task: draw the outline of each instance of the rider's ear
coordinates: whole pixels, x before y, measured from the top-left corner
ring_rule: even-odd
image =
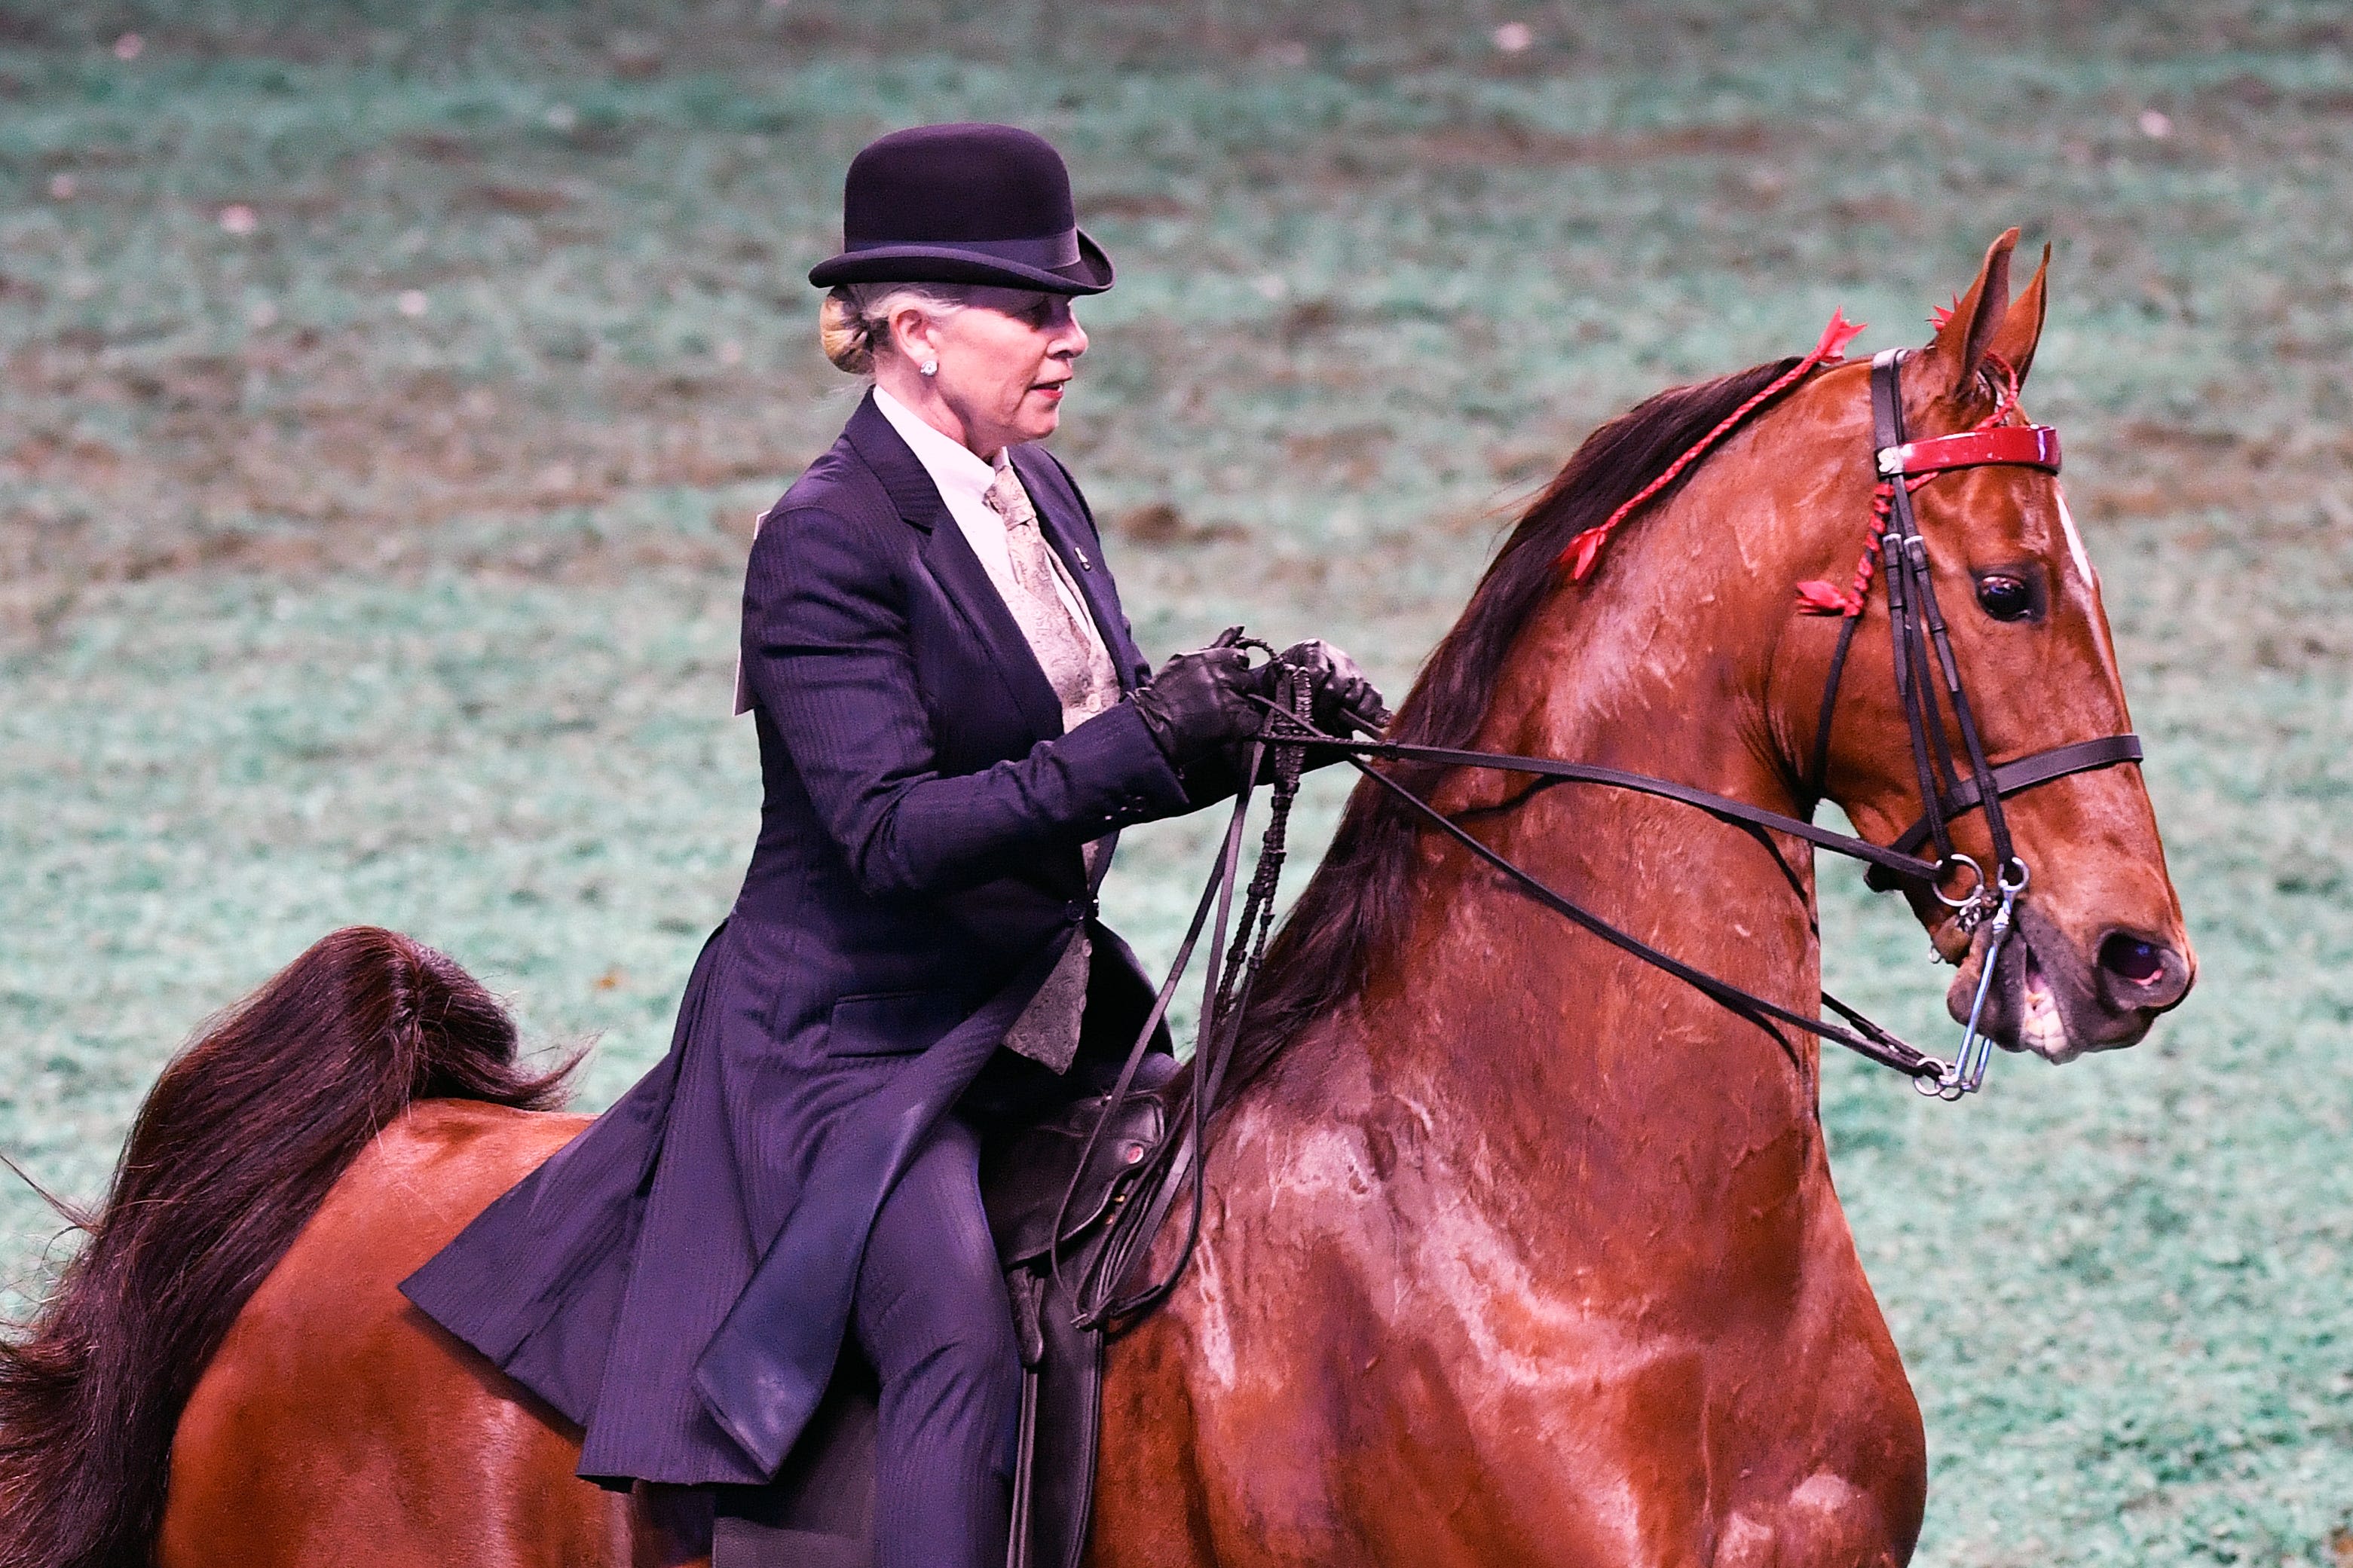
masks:
[[[2009,304],[2009,266],[2020,231],[2013,227],[1992,242],[1976,281],[1958,300],[1925,353],[1926,385],[1940,396],[1962,393],[1975,374]]]
[[[2031,364],[2044,321],[2047,303],[2046,279],[2052,250],[2046,242],[2040,265],[2030,282],[2010,307],[1994,334],[1989,349],[2013,369],[2022,384]]]

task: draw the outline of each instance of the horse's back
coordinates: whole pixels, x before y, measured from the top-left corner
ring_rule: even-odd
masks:
[[[447,1100],[418,1102],[367,1146],[244,1308],[193,1393],[179,1424],[157,1560],[162,1568],[261,1568],[360,1561],[379,1564],[473,1563],[578,1568],[630,1562],[627,1500],[576,1479],[577,1432],[417,1310],[396,1287],[494,1199],[587,1126],[587,1120]]]

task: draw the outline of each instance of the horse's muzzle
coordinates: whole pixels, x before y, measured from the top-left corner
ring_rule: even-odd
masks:
[[[2002,955],[1982,1023],[1987,1034],[2006,1050],[2033,1053],[2059,1064],[2091,1052],[2128,1047],[2144,1038],[2158,1016],[2179,1005],[2194,983],[2194,966],[2187,955],[2151,934],[2112,928],[2086,953],[2081,955],[2053,923],[2028,904],[2021,904],[2017,931]],[[1957,1022],[1966,1022],[1985,947],[1982,932],[1947,992],[1947,1009]]]

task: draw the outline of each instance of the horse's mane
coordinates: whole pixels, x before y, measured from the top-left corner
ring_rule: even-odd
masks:
[[[167,1067],[140,1110],[103,1208],[94,1216],[66,1215],[88,1237],[32,1321],[0,1338],[0,1568],[144,1568],[162,1521],[174,1434],[185,1402],[237,1314],[365,1143],[415,1099],[447,1096],[538,1110],[554,1102],[572,1063],[535,1076],[516,1064],[516,1029],[498,1001],[453,961],[392,931],[355,926],[324,937],[251,996],[218,1018]]]
[[[1569,540],[1609,516],[1742,404],[1799,363],[1791,357],[1658,394],[1594,431],[1518,521],[1455,625],[1433,650],[1388,731],[1391,739],[1440,746],[1468,747],[1486,715],[1493,684],[1521,630],[1558,579],[1557,560]],[[1410,873],[1420,822],[1373,782],[1360,779],[1325,857],[1273,941],[1244,1026],[1226,1099],[1261,1071],[1303,1027],[1358,991],[1399,936],[1410,902]],[[1439,769],[1398,766],[1391,775],[1422,794],[1435,782]]]

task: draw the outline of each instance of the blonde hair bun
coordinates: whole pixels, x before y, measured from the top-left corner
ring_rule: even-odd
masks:
[[[822,301],[818,331],[820,345],[828,361],[845,373],[861,375],[871,374],[873,363],[871,325],[849,297],[850,289],[847,285],[831,290]]]
[[[839,285],[830,290],[820,306],[819,345],[831,364],[850,374],[871,375],[877,344],[888,340],[892,315],[912,306],[937,318],[965,309],[970,297],[967,287],[955,284],[872,282]]]

